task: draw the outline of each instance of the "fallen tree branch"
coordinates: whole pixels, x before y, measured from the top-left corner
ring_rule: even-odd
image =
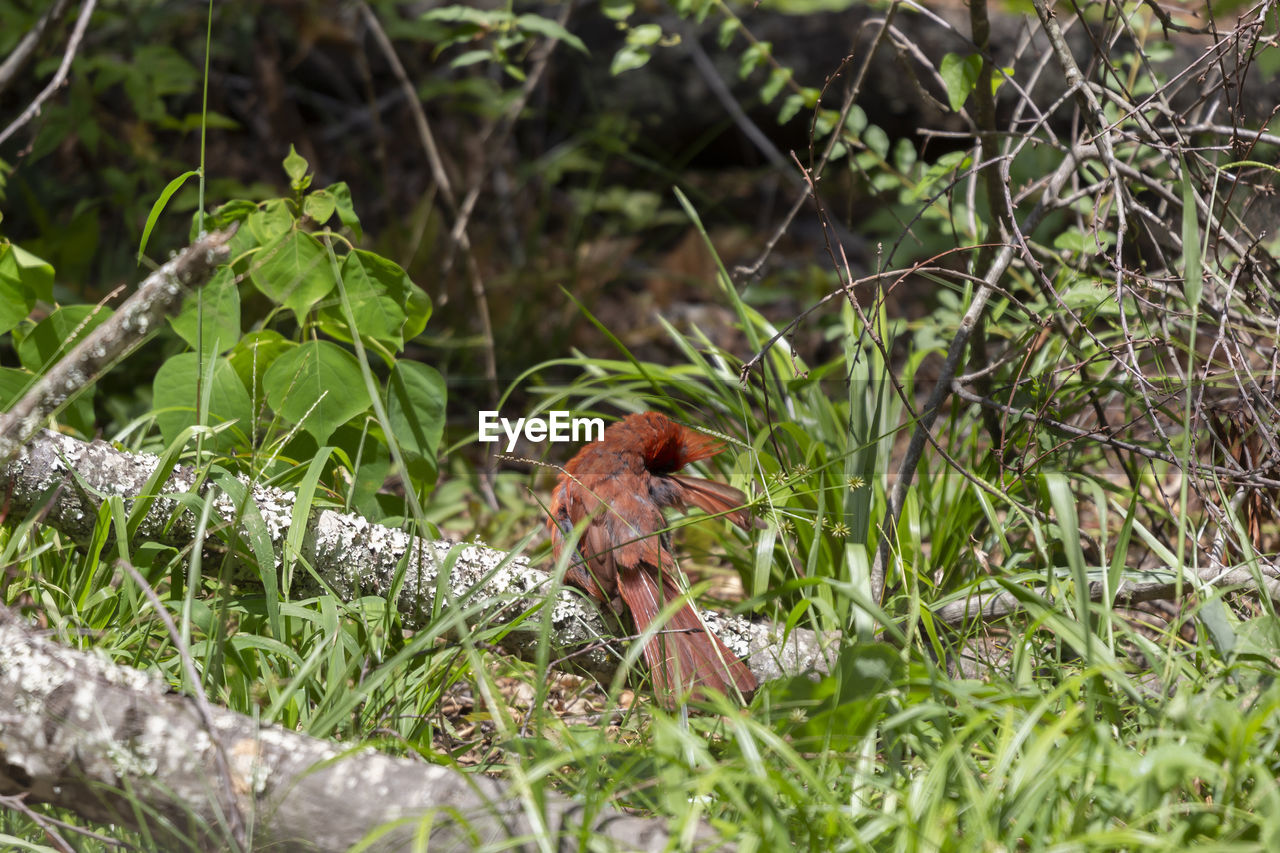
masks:
[[[1044,588],[1035,588],[1016,593],[1007,590],[973,593],[961,600],[949,603],[931,611],[933,618],[949,625],[956,625],[975,620],[987,621],[1025,611],[1027,598],[1038,598],[1052,604],[1052,599]],[[1280,602],[1280,578],[1262,576],[1259,580],[1246,568],[1227,569],[1220,565],[1211,565],[1194,572],[1200,584],[1216,588],[1241,587],[1266,595],[1274,601]],[[1169,580],[1123,580],[1114,592],[1114,603],[1127,605],[1156,600],[1171,600],[1182,594],[1197,591],[1197,584],[1185,582],[1179,584],[1176,578]],[[1088,595],[1092,602],[1101,602],[1107,594],[1106,586],[1101,580],[1089,583]],[[1158,574],[1171,574],[1174,570],[1168,569]]]
[[[180,631],[159,596],[138,570],[125,560],[119,560],[116,565],[128,573],[151,603],[157,616],[165,626],[171,642],[178,651],[184,672],[191,689],[191,701],[211,741],[213,762],[222,786],[218,803],[229,834],[239,849],[247,848],[246,822],[235,792],[236,781],[230,767],[229,752],[216,724],[214,710],[207,697],[202,680]]]
[[[551,659],[570,658],[576,666],[607,683],[616,672],[622,654],[616,636],[595,605],[567,587],[555,589],[548,574],[531,566],[527,558],[492,549],[482,544],[428,540],[371,522],[357,515],[317,507],[310,512],[297,557],[315,572],[298,572],[289,592],[296,598],[332,593],[346,602],[368,595],[390,598],[400,562],[407,563],[395,603],[406,627],[420,628],[434,613],[459,608],[471,625],[494,620],[510,621],[541,603],[551,608]],[[14,461],[0,468],[0,490],[9,495],[9,514],[42,513],[42,522],[83,544],[91,540],[101,505],[110,497],[121,497],[129,508],[141,497],[160,460],[155,455],[126,453],[101,440],[89,443],[46,431],[29,443]],[[196,542],[197,517],[175,499],[200,484],[198,492],[210,498],[219,524],[207,532],[229,547],[248,540],[242,505],[188,467],[178,466],[157,488],[135,535],[137,542],[154,541],[182,549]],[[802,628],[786,634],[777,626],[706,611],[703,619],[736,655],[745,656],[759,681],[827,669],[824,654],[833,641]],[[278,565],[259,567],[263,572],[282,568],[296,497],[290,492],[241,480],[269,537]],[[531,660],[538,654],[540,615],[497,640],[506,651]]]
[[[38,635],[6,609],[0,612],[0,795],[26,794],[28,798],[67,808],[88,819],[122,825],[144,833],[160,849],[231,849],[217,785],[212,778],[214,743],[191,698],[169,692],[164,682],[91,653],[68,649]],[[538,849],[538,838],[560,850],[575,847],[582,824],[627,850],[665,850],[672,842],[665,823],[605,809],[588,817],[576,803],[546,793],[539,820],[529,817],[533,806],[499,781],[409,759],[388,757],[371,749],[350,749],[279,727],[263,727],[249,717],[216,707],[211,711],[217,735],[227,744],[237,805],[252,821],[249,849],[279,851],[344,851],[378,830],[376,850],[408,849],[428,831],[431,850],[470,850],[499,843],[503,849]]]

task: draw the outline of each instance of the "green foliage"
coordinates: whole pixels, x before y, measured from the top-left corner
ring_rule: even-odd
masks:
[[[410,473],[416,481],[433,482],[435,478],[437,451],[443,433],[446,390],[441,375],[429,366],[417,362],[399,361],[392,370],[387,387],[387,410],[391,426],[408,461]]]
[[[172,443],[184,431],[200,422],[202,412],[206,422],[213,426],[228,424],[235,430],[218,433],[216,446],[224,452],[231,452],[237,445],[244,446],[250,441],[247,427],[253,419],[253,403],[247,391],[229,362],[224,359],[201,357],[195,352],[173,355],[158,370],[152,384],[152,393],[154,401],[175,401],[170,405],[159,404],[154,411],[156,423],[165,442]],[[207,402],[193,397],[192,390],[200,387],[208,387]]]
[[[313,435],[318,443],[324,443],[337,427],[364,412],[370,405],[356,358],[337,345],[324,341],[308,341],[290,349],[271,364],[262,378],[269,404],[289,422],[301,426]]]
[[[0,527],[0,548],[22,579],[6,588],[5,603],[36,600],[66,642],[81,646],[89,632],[124,661],[151,660],[151,670],[189,690],[177,651],[134,584],[120,575],[113,561],[126,558],[158,588],[183,633],[212,701],[321,736],[356,737],[378,726],[430,743],[433,729],[424,713],[453,675],[455,654],[431,652],[439,638],[469,619],[479,641],[488,633],[466,601],[406,639],[385,599],[298,598],[290,595],[298,545],[290,533],[290,554],[276,554],[240,473],[296,485],[301,518],[313,504],[336,502],[378,519],[387,516],[378,494],[391,470],[389,444],[404,433],[405,481],[425,495],[434,486],[445,418],[446,388],[433,367],[397,357],[422,332],[431,314],[431,301],[397,264],[349,242],[359,225],[346,185],[313,188],[307,162],[293,151],[284,163],[292,194],[287,198],[225,202],[192,229],[238,227],[232,260],[159,333],[166,357],[149,384],[153,405],[147,417],[129,426],[134,447],[162,450],[161,473],[186,456],[213,486],[207,493],[171,496],[209,524],[211,501],[228,498],[241,508],[245,542],[233,541],[221,560],[132,538],[149,499],[127,508],[117,497],[105,505],[85,551],[49,546],[58,539],[36,524],[37,515]],[[14,295],[11,343],[22,368],[0,368],[0,396],[7,404],[113,312],[104,306],[68,304],[55,307],[38,321],[27,316],[36,299],[52,300],[53,266],[6,240],[0,244],[0,280]],[[59,416],[60,427],[91,436],[98,430],[91,383]],[[416,722],[383,722],[388,707],[407,700],[424,702]],[[247,595],[229,579],[231,565],[247,565],[261,583]],[[385,401],[389,419],[377,421],[371,394]],[[371,354],[376,359],[367,374],[359,363]],[[331,219],[347,231],[327,229]]]
[[[372,416],[371,394],[384,392],[367,386],[356,356],[336,342],[315,338],[318,333],[345,343],[358,339],[394,377],[402,367],[395,354],[423,331],[431,314],[431,301],[398,265],[372,252],[355,248],[342,234],[324,228],[332,220],[355,231],[360,226],[345,184],[313,189],[307,161],[291,149],[283,164],[293,195],[257,203],[239,199],[224,203],[202,220],[204,228],[240,227],[232,243],[236,261],[187,304],[171,325],[192,348],[201,340],[206,359],[214,362],[212,396],[206,410],[192,394],[199,384],[201,363],[186,355],[174,356],[157,375],[153,390],[156,400],[186,399],[182,405],[172,406],[158,422],[167,441],[187,426],[202,423],[235,422],[236,428],[220,434],[219,445],[229,452],[252,450],[255,441],[292,440],[300,428],[320,446],[345,425],[357,428]],[[414,435],[412,455],[419,464],[413,479],[420,489],[432,486],[444,415],[444,385],[433,368],[418,364],[411,369],[425,381],[400,385],[403,405],[415,407],[421,420]],[[242,282],[247,281],[274,306],[266,316],[277,324],[287,319],[279,309],[289,309],[295,323],[292,338],[266,327],[241,338]],[[391,433],[377,424],[372,439],[385,445]],[[265,414],[254,411],[264,400],[269,408]]]
[[[54,270],[50,264],[5,239],[0,244],[0,332],[7,332],[28,316],[37,299],[51,301]]]
[[[951,110],[959,112],[977,82],[982,63],[981,55],[972,54],[962,57],[955,54],[947,54],[942,58],[939,68],[940,74],[946,86]]]
[[[300,515],[326,505],[521,549],[542,526],[546,480],[507,468],[489,473],[466,455],[468,436],[445,435],[446,381],[436,368],[402,356],[428,325],[434,305],[405,268],[368,246],[347,184],[322,185],[293,147],[283,162],[285,191],[208,192],[228,202],[195,217],[190,233],[237,226],[233,259],[154,339],[158,369],[133,391],[146,413],[121,419],[117,439],[195,465],[210,493],[172,496],[199,514],[211,542],[210,502],[226,498],[242,508],[245,538],[218,552],[133,542],[140,507],[109,502],[87,543],[74,549],[31,516],[3,521],[4,603],[36,609],[58,638],[149,668],[188,690],[178,653],[117,557],[137,565],[174,615],[212,700],[271,723],[450,764],[477,745],[519,791],[564,791],[589,814],[607,805],[655,815],[690,833],[704,818],[740,849],[1137,849],[1198,846],[1272,849],[1280,845],[1280,690],[1273,680],[1278,624],[1269,600],[1249,609],[1207,586],[1186,610],[1189,631],[1135,624],[1121,606],[1122,583],[1195,581],[1186,571],[1196,517],[1185,491],[1198,428],[1182,378],[1206,349],[1179,311],[1205,303],[1217,285],[1188,162],[1167,198],[1183,204],[1174,293],[1112,287],[1121,233],[1109,198],[1083,193],[1025,238],[1032,264],[1013,265],[983,315],[987,350],[970,355],[1004,407],[996,429],[970,401],[945,405],[888,545],[888,593],[877,601],[869,582],[904,446],[974,294],[975,258],[999,242],[977,184],[971,149],[935,155],[891,136],[856,104],[842,115],[831,92],[804,85],[724,3],[672,2],[677,14],[717,24],[721,44],[781,121],[805,120],[816,152],[829,150],[824,199],[847,187],[850,207],[873,206],[859,230],[885,245],[863,282],[848,281],[851,264],[749,282],[730,277],[692,200],[614,181],[607,168],[635,160],[646,130],[623,115],[606,115],[555,150],[511,169],[518,181],[574,179],[563,195],[575,228],[598,217],[600,235],[639,236],[691,222],[718,263],[716,306],[729,315],[735,344],[702,323],[657,323],[667,359],[643,354],[600,317],[589,291],[519,293],[545,317],[570,306],[617,348],[614,357],[578,353],[537,364],[512,381],[505,400],[536,400],[526,416],[561,408],[606,416],[653,408],[722,435],[728,449],[703,465],[748,492],[765,527],[748,533],[722,522],[672,518],[678,550],[696,581],[720,560],[739,576],[747,598],[737,609],[776,623],[781,647],[802,627],[831,636],[823,673],[766,682],[748,708],[711,701],[704,716],[630,710],[625,685],[644,696],[643,671],[625,671],[584,716],[547,712],[554,661],[512,662],[485,647],[513,628],[463,596],[409,632],[387,599],[300,594],[302,524],[276,554],[237,474],[293,489]],[[64,217],[55,194],[31,190],[35,239],[0,243],[0,323],[20,367],[0,367],[0,401],[7,405],[109,311],[67,300],[56,286],[104,242],[89,204]],[[505,114],[526,76],[531,46],[548,37],[587,48],[548,16],[454,4],[387,25],[394,37],[430,44],[452,69],[503,72],[416,81],[419,94],[482,120]],[[218,127],[217,115],[191,116],[177,106],[201,77],[174,49],[142,43],[88,58],[37,134],[28,160],[52,157],[74,127],[90,150],[125,144],[96,99],[118,89],[148,128]],[[191,164],[158,156],[114,177],[111,213],[142,227],[123,250],[164,244],[164,227],[194,208]],[[1154,456],[1117,474],[1114,451],[1043,425],[1084,421],[1096,407],[1123,422],[1168,415],[1183,459]],[[624,34],[612,71],[637,70],[676,38],[627,1],[600,6]],[[1145,398],[1128,375],[1098,368],[1135,340],[1120,323],[1140,300],[1163,298],[1160,320],[1139,331],[1156,346]],[[1061,145],[1017,148],[1008,167],[1019,216],[1063,155]],[[938,68],[951,109],[960,110],[979,79],[980,58],[949,55]],[[999,623],[940,618],[975,595],[1013,597],[1026,615]],[[58,427],[90,436],[102,427],[92,387],[59,415]],[[906,280],[930,298],[899,313],[885,298]],[[383,486],[391,475],[426,501],[418,517]],[[3,813],[0,832],[44,838],[17,813]],[[449,695],[477,697],[470,713],[445,714]],[[799,302],[812,311],[785,325],[775,309]],[[534,698],[508,701],[498,683],[527,685]],[[1170,181],[1170,163],[1139,158],[1156,178]],[[1104,104],[1111,122],[1129,121],[1118,98]],[[27,21],[26,9],[6,4],[1,19]],[[1156,86],[1141,75],[1126,96]],[[1137,75],[1142,53],[1119,61]],[[0,26],[0,54],[13,37]]]
[[[585,44],[556,21],[533,13],[518,14],[510,9],[483,10],[464,5],[448,5],[422,13],[419,20],[427,25],[422,35],[437,44],[437,54],[452,46],[462,44],[477,45],[454,57],[451,62],[451,67],[460,68],[483,62],[494,62],[514,79],[524,81],[525,75],[515,60],[514,53],[539,36],[556,39],[583,53],[588,52]]]
[[[168,319],[171,327],[190,347],[208,357],[225,352],[238,344],[241,338],[242,309],[239,288],[230,268],[221,268],[195,298],[185,301],[178,315]]]
[[[190,297],[168,324],[190,350],[173,354],[159,366],[150,385],[159,437],[168,445],[201,424],[216,427],[207,448],[247,459],[263,448],[305,450],[295,441],[300,430],[318,447],[339,432],[383,445],[383,451],[368,450],[368,458],[389,458],[385,447],[395,432],[373,422],[372,393],[395,401],[392,411],[410,438],[407,450],[415,486],[426,494],[433,485],[444,420],[445,388],[439,373],[425,364],[402,364],[396,355],[425,329],[432,307],[429,297],[399,266],[373,252],[355,248],[343,234],[324,227],[332,221],[358,234],[359,222],[345,184],[313,189],[307,161],[292,149],[283,164],[293,194],[287,198],[226,201],[192,229],[237,227],[232,265],[217,272],[205,288]],[[62,305],[37,323],[27,318],[36,299],[52,300],[53,266],[6,240],[0,244],[0,287],[11,296],[4,308],[21,369],[5,368],[5,396],[13,397],[112,313],[109,307]],[[85,435],[94,433],[94,387],[92,383],[61,414],[64,421]],[[367,385],[356,357],[345,347],[358,337],[389,382],[382,390]],[[160,195],[146,230],[154,226],[177,183],[171,183]],[[364,508],[374,507],[368,481],[361,480]],[[266,298],[265,318],[246,316],[246,310],[263,311],[262,296]],[[243,337],[241,328],[250,322],[259,327]],[[330,473],[336,477],[342,464],[334,461]]]

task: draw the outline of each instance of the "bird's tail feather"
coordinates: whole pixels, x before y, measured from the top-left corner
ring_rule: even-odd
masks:
[[[687,698],[705,699],[705,689],[713,689],[729,696],[737,692],[748,698],[758,685],[749,668],[730,651],[717,636],[707,629],[691,604],[687,603],[674,613],[645,646],[644,655],[653,678],[656,696],[664,706],[672,709]],[[643,633],[669,603],[681,595],[673,580],[664,576],[661,583],[644,568],[626,569],[619,567],[619,591],[632,615],[638,632]]]

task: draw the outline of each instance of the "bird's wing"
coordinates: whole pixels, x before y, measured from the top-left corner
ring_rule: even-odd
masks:
[[[740,490],[719,482],[695,477],[671,475],[669,479],[675,483],[679,490],[679,495],[685,505],[699,507],[711,515],[725,514],[730,521],[745,529],[763,526],[762,522],[752,516],[748,509],[742,508],[747,501],[746,495]]]

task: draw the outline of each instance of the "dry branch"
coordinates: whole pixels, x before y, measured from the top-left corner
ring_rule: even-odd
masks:
[[[0,133],[0,144],[2,144],[21,128],[39,114],[45,101],[49,99],[66,81],[72,64],[93,13],[97,0],[86,0],[83,4],[76,24],[69,39],[61,62],[52,79],[22,113]]]
[[[0,65],[0,95],[6,90],[26,67],[38,48],[45,33],[59,24],[70,8],[70,0],[55,0],[53,6],[48,9],[28,32],[20,39],[11,52]]]
[[[41,637],[7,611],[0,612],[0,792],[63,806],[86,818],[126,826],[145,833],[159,849],[230,849],[214,766],[214,741],[190,698],[169,692],[163,682],[94,654],[68,649]],[[557,849],[575,848],[582,823],[626,849],[662,850],[671,842],[664,823],[607,810],[587,817],[578,805],[548,793],[541,807],[495,780],[413,760],[388,757],[370,749],[350,749],[278,727],[262,727],[251,718],[222,709],[212,709],[217,738],[227,745],[238,808],[251,819],[250,849],[280,851],[343,851],[381,827],[374,850],[409,849],[418,832],[429,831],[431,850],[470,850],[500,842],[502,849],[537,849],[536,838],[549,839]]]
[[[1175,600],[1179,594],[1188,595],[1205,586],[1220,588],[1240,587],[1258,592],[1280,603],[1280,579],[1262,573],[1257,578],[1246,568],[1227,569],[1219,565],[1211,565],[1194,573],[1194,579],[1181,583],[1168,577],[1174,570],[1143,573],[1155,579],[1148,580],[1126,579],[1119,584],[1114,593],[1114,602],[1125,606],[1155,600]],[[1025,611],[1027,598],[1038,598],[1051,605],[1052,601],[1043,588],[1026,589],[1020,594],[1005,590],[969,594],[965,599],[946,604],[931,611],[933,618],[950,625],[959,625],[971,622],[987,622]],[[1104,601],[1108,594],[1107,585],[1099,580],[1089,583],[1088,598],[1094,602]]]
[[[211,234],[185,249],[146,278],[111,318],[88,334],[72,351],[47,371],[25,395],[0,417],[0,461],[7,460],[42,428],[50,416],[91,383],[107,368],[138,345],[158,327],[165,316],[177,311],[187,290],[203,286],[229,255],[228,243],[235,229]]]

